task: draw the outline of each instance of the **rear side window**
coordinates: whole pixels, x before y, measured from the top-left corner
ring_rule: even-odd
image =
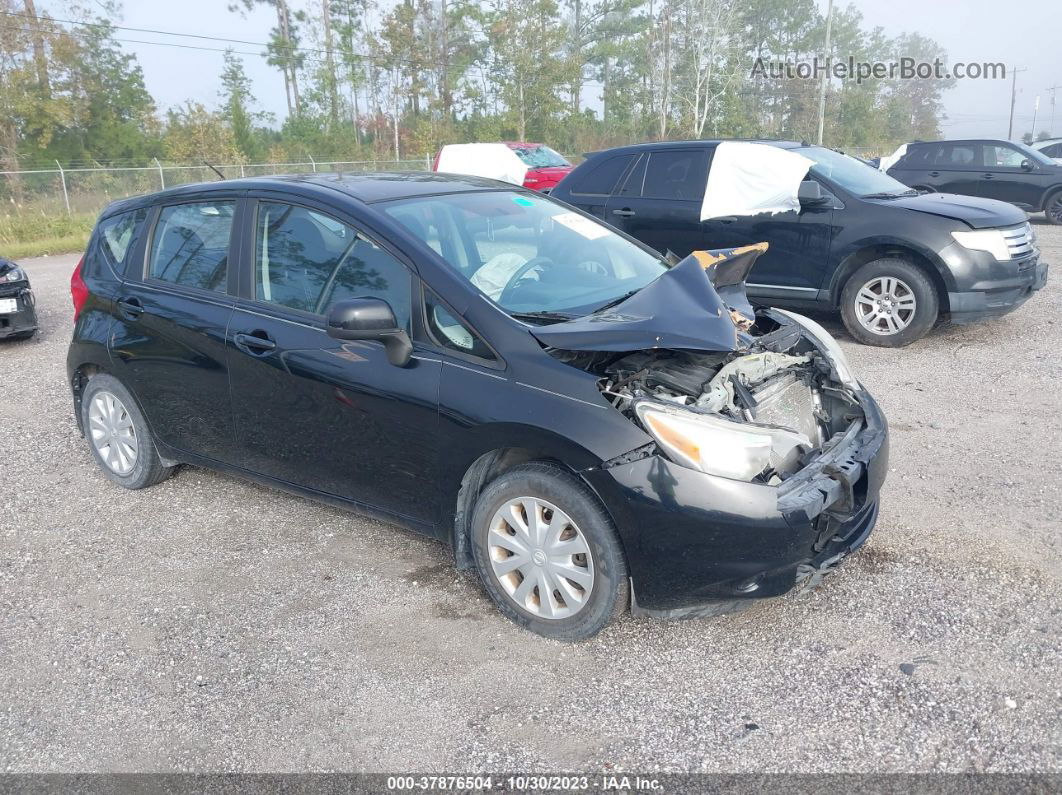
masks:
[[[255,291],[258,300],[323,316],[334,302],[350,298],[371,297],[381,298],[389,303],[401,328],[409,328],[412,282],[411,272],[389,253],[348,225],[313,210],[283,203],[261,202],[258,209],[255,256]]]
[[[578,194],[601,195],[610,195],[615,187],[617,182],[635,155],[619,155],[609,158],[604,158],[599,164],[590,166],[585,176],[581,176],[571,193]]]
[[[226,292],[228,255],[231,229],[235,208],[235,201],[217,201],[192,203],[163,207],[154,231],[149,262],[149,276],[154,279],[199,289]]]
[[[667,150],[651,152],[646,172],[642,193],[643,197],[654,198],[692,200],[702,200],[704,196],[707,176],[707,153],[703,150]]]
[[[127,262],[147,215],[147,208],[120,214],[106,219],[98,225],[98,253],[118,275],[123,275]]]
[[[960,169],[980,167],[979,146],[975,144],[945,144],[938,148],[932,165],[947,168]]]
[[[1044,147],[1041,151],[1049,157],[1056,158],[1062,158],[1062,142]]]

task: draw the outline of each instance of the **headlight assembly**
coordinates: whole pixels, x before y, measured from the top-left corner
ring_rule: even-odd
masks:
[[[1002,230],[996,229],[987,229],[971,231],[952,231],[952,237],[962,246],[968,249],[989,252],[996,260],[1007,261],[1012,258]]]
[[[805,435],[786,430],[733,422],[714,415],[696,413],[686,409],[649,400],[635,401],[633,408],[641,423],[674,462],[705,473],[748,482],[769,469],[780,474],[788,473],[797,467],[801,453],[813,446]]]
[[[14,267],[6,272],[0,279],[0,280],[8,282],[15,282],[25,280],[27,279],[25,272],[20,267]]]

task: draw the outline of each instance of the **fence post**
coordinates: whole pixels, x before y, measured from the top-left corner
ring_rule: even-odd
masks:
[[[162,167],[160,162],[158,160],[156,156],[153,159],[158,169],[160,179],[161,189],[165,190],[166,186]]]
[[[425,171],[431,171],[431,160],[430,153],[425,153]]]
[[[70,202],[65,177],[65,173],[61,165],[58,160],[55,160],[57,167],[59,168],[66,212],[68,216],[71,214]]]
[[[312,155],[308,155],[312,165],[312,169],[315,174],[317,170],[316,163]]]
[[[242,163],[240,164],[241,178],[245,177],[245,171],[244,164]]]

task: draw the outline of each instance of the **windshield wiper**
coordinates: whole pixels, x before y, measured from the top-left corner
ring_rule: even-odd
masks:
[[[865,199],[890,199],[908,196],[918,195],[919,192],[913,189],[911,189],[901,192],[881,192],[862,195],[860,198]]]
[[[639,292],[643,288],[638,288],[609,301],[595,309],[594,312],[599,312],[613,307],[621,303]]]
[[[567,321],[573,319],[574,315],[550,311],[534,311],[530,312],[511,312],[510,316],[517,319],[538,320],[544,320]]]

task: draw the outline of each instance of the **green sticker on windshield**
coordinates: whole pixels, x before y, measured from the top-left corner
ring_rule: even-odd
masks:
[[[530,200],[526,198],[521,196],[513,197],[513,202],[521,206],[526,207],[531,207],[535,204]]]

